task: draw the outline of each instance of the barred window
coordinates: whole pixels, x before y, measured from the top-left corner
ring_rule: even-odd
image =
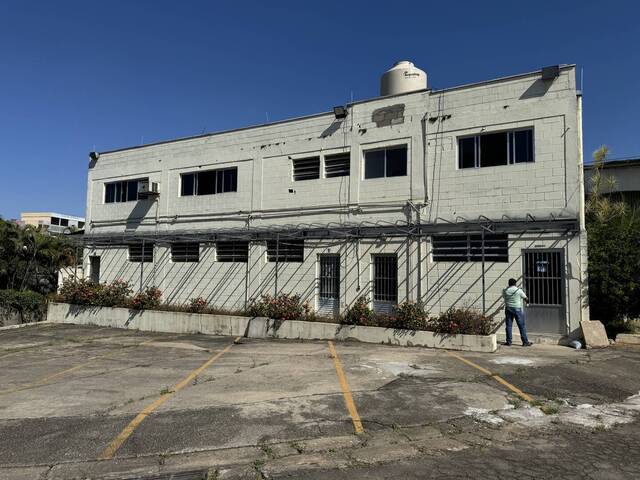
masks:
[[[247,263],[249,255],[249,241],[220,241],[216,243],[216,258],[218,262],[240,262]]]
[[[325,156],[325,177],[330,178],[350,175],[350,152],[337,154]]]
[[[433,261],[438,262],[481,262],[483,257],[482,240],[482,234],[463,234],[459,235],[436,235],[432,237],[433,255]],[[484,241],[484,258],[486,262],[509,262],[509,257],[508,234],[485,234]]]
[[[200,244],[197,242],[181,242],[171,244],[171,260],[174,262],[199,262],[200,256]]]
[[[140,263],[148,263],[153,262],[153,256],[154,244],[151,242],[138,242],[129,244],[128,249],[129,262]]]
[[[301,181],[314,179],[318,179],[320,176],[320,157],[312,157],[293,160],[293,181]]]
[[[304,240],[290,239],[277,241],[275,240],[267,240],[267,258],[268,262],[303,262],[304,258]]]
[[[374,302],[382,302],[397,303],[398,278],[397,257],[394,253],[393,255],[373,255],[373,298]]]

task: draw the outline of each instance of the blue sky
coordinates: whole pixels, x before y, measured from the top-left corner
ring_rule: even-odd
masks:
[[[255,2],[130,0],[124,1],[57,1],[0,0],[0,215],[5,218],[18,218],[20,211],[48,210],[84,215],[88,151],[105,150],[260,123],[330,110],[333,105],[378,96],[379,76],[398,59],[409,59],[428,72],[430,86],[440,88],[535,70],[548,64],[573,63],[584,69],[584,111],[585,159],[601,143],[610,146],[613,157],[640,155],[640,50],[640,6],[637,2],[553,1],[520,2],[330,1]]]

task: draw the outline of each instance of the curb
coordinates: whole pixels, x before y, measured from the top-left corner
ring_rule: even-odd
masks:
[[[35,322],[31,322],[13,325],[5,326],[0,327],[0,331],[16,329],[28,327],[33,326],[46,325],[50,325],[58,322],[49,321],[47,320],[48,321]]]

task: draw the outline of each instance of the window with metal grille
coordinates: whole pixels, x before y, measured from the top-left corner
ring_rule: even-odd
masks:
[[[397,303],[398,278],[397,257],[394,253],[393,255],[373,255],[373,300],[377,302],[382,302]]]
[[[432,247],[433,261],[440,262],[481,262],[483,257],[482,234],[462,234],[460,235],[436,235],[432,237]],[[485,262],[509,262],[508,249],[508,234],[485,234],[484,239],[484,258]]]
[[[364,178],[368,179],[388,177],[407,176],[407,145],[399,146],[365,151],[364,156],[364,169],[365,171]]]
[[[181,174],[181,196],[208,195],[224,193],[237,191],[237,180],[238,178],[237,167],[232,168],[208,170],[190,173]]]
[[[313,157],[309,158],[293,159],[293,181],[301,181],[315,179],[319,179],[320,175],[320,157]]]
[[[141,179],[138,179],[114,182],[106,183],[105,186],[105,203],[118,203],[138,200],[138,186],[139,182],[148,182],[148,178]]]
[[[178,243],[171,243],[171,258],[172,262],[199,262],[200,256],[200,244],[197,242],[182,242]]]
[[[529,299],[530,305],[552,305],[557,306],[563,304],[563,284],[564,286],[562,254],[558,251],[535,251],[533,252],[525,252],[524,259],[524,289]]]
[[[129,244],[128,249],[129,262],[140,263],[148,263],[153,262],[153,256],[154,244],[151,242],[144,242],[144,247],[142,242],[135,243]]]
[[[339,154],[325,156],[325,177],[330,178],[350,175],[350,155],[348,152]]]
[[[267,240],[267,258],[268,262],[303,262],[304,258],[304,240],[294,239],[289,239],[277,241],[273,240]]]
[[[340,258],[339,255],[320,255],[319,288],[319,297],[322,299],[339,299],[339,289],[340,275],[339,262]]]
[[[520,163],[534,162],[533,128],[528,128],[464,137],[458,138],[459,169],[496,166]]]
[[[247,263],[249,254],[249,241],[220,241],[216,243],[216,260],[219,262],[240,262]]]

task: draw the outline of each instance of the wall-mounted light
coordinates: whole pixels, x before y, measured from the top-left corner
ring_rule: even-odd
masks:
[[[346,107],[342,106],[337,106],[333,108],[333,112],[335,116],[336,119],[343,119],[347,117],[348,111]]]
[[[92,161],[97,161],[100,155],[99,152],[93,151],[89,153],[89,156]]]

